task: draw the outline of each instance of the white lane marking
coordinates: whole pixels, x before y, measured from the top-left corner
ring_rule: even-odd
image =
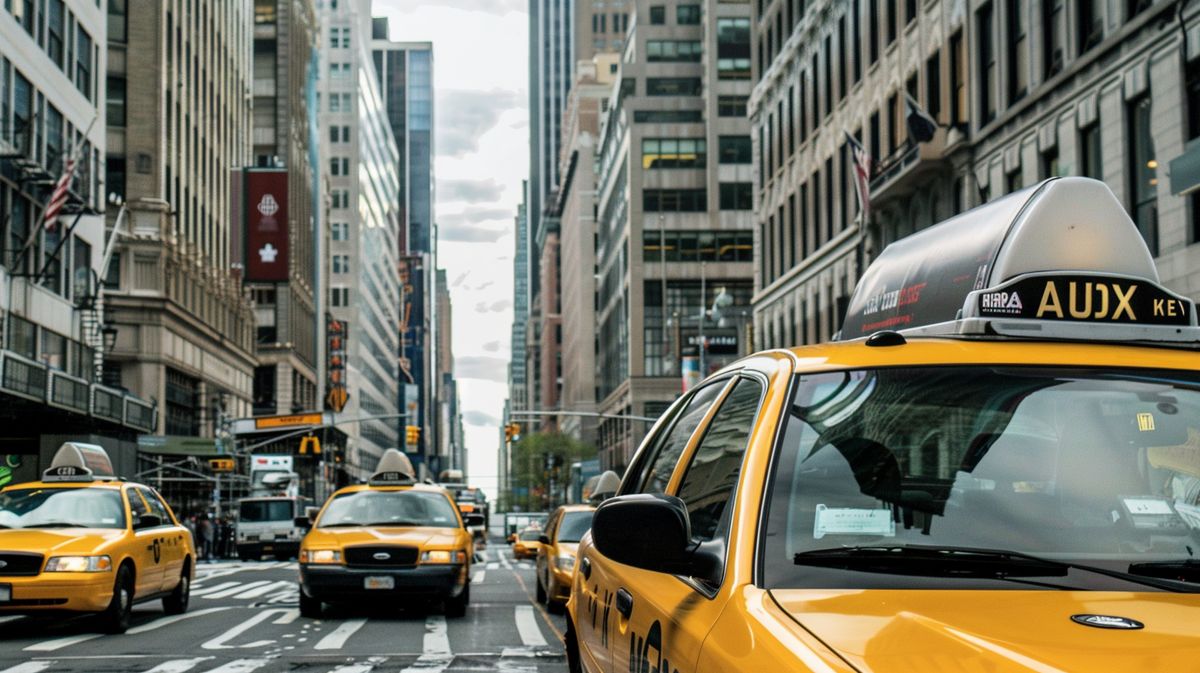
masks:
[[[53,666],[58,662],[52,661],[29,661],[0,671],[0,673],[38,673]]]
[[[495,562],[489,562],[486,566],[487,571],[488,570],[498,570],[499,568],[499,563]]]
[[[294,622],[300,617],[300,611],[296,607],[291,609],[283,610],[283,614],[277,619],[272,622],[273,624],[280,625],[286,625]]]
[[[76,644],[99,638],[103,634],[89,634],[64,637],[41,642],[25,647],[23,651],[35,651],[42,652],[53,651]]]
[[[343,665],[331,670],[329,673],[370,673],[374,668],[374,664],[350,664],[348,665]]]
[[[471,581],[474,584],[479,584],[484,582],[485,576],[485,570],[481,569],[474,572]]]
[[[0,617],[0,624],[2,624],[22,619],[25,617],[22,615],[13,615],[15,616]]]
[[[225,644],[230,640],[268,619],[289,611],[285,609],[273,609],[262,611],[214,638],[202,643],[203,648],[209,650],[231,649],[238,646]],[[261,646],[272,641],[258,641],[246,645],[242,647]]]
[[[204,598],[211,599],[216,599],[230,597],[243,591],[272,583],[266,580],[261,580],[243,584],[239,586],[221,591],[217,592],[209,593],[204,594]]]
[[[423,642],[424,653],[410,666],[402,670],[401,673],[440,673],[448,668],[454,658],[451,652],[447,631],[447,626],[444,616],[438,615],[429,615],[426,621],[426,631]]]
[[[293,581],[278,581],[259,586],[237,594],[232,598],[239,599],[245,599],[256,598],[272,592],[296,588],[296,583]]]
[[[210,669],[205,673],[248,673],[256,670],[266,665],[272,661],[271,659],[262,658],[260,659],[242,659],[234,660],[216,668]]]
[[[498,552],[498,556],[501,564],[505,569],[511,569],[512,567],[510,555],[502,552]]]
[[[232,581],[230,582],[225,582],[209,587],[199,587],[193,586],[191,592],[192,597],[202,596],[208,594],[228,589],[232,587],[242,586],[241,582]]]
[[[334,630],[319,641],[313,648],[319,650],[339,649],[343,647],[346,642],[349,638],[366,624],[366,619],[356,619],[343,622]]]
[[[130,635],[135,635],[155,630],[184,620],[230,609],[229,607],[216,607],[206,609],[193,611],[183,614],[160,618],[143,625],[129,629],[126,633]]]
[[[537,623],[533,607],[528,605],[515,606],[515,620],[519,635],[523,645],[531,647],[543,647],[548,645]]]
[[[205,661],[212,659],[212,657],[198,657],[200,658],[182,659],[167,661],[162,663],[152,669],[148,669],[145,673],[186,673]]]

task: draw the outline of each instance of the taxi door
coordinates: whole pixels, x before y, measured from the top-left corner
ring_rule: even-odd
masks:
[[[167,506],[153,489],[142,486],[139,490],[149,506],[152,514],[159,516],[163,525],[157,529],[159,534],[155,539],[160,551],[160,565],[162,566],[163,578],[161,589],[167,591],[173,590],[181,577],[185,553],[184,536],[187,530],[176,523]]]
[[[135,565],[135,599],[158,593],[162,590],[163,578],[162,550],[160,537],[162,533],[162,526],[149,527],[142,523],[143,517],[154,514],[146,499],[141,493],[141,489],[135,486],[125,488],[132,516],[130,522],[133,533],[133,543],[128,552]]]
[[[593,673],[611,673],[615,670],[628,670],[631,653],[627,618],[622,617],[619,611],[625,608],[624,593],[618,606],[618,595],[623,580],[633,569],[610,560],[600,554],[592,545],[590,532],[579,547],[579,568],[574,577],[579,589],[574,595],[583,598],[575,609],[575,627],[582,661],[586,669]],[[728,384],[728,379],[721,379],[703,385],[682,398],[669,409],[639,450],[626,473],[619,493],[662,492],[666,489],[675,465],[689,443],[696,428],[701,425]]]
[[[727,572],[730,522],[742,462],[768,383],[756,375],[739,375],[731,380],[715,410],[689,444],[689,448],[676,463],[667,492],[680,497],[686,504],[691,522],[692,540],[721,560],[720,569],[709,578],[683,577],[622,566],[617,583],[617,651],[628,655],[614,659],[613,673],[640,673],[647,670],[668,673],[693,673],[704,641],[733,593],[723,590],[732,579]]]

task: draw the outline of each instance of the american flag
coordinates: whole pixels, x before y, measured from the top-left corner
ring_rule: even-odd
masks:
[[[74,157],[68,157],[64,166],[64,172],[58,180],[45,210],[43,221],[46,231],[53,231],[56,225],[58,215],[67,202],[69,194],[69,188],[75,169],[76,163]]]
[[[859,141],[846,131],[845,135],[847,142],[851,148],[853,156],[854,180],[861,216],[861,222],[865,223],[869,217],[870,204],[869,197],[869,181],[871,173],[872,158]]]

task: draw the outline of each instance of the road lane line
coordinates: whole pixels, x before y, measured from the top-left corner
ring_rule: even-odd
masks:
[[[249,673],[271,663],[272,659],[263,658],[258,659],[242,659],[234,660],[216,668],[210,669],[205,673]]]
[[[484,582],[485,576],[485,570],[481,569],[474,572],[471,581],[474,584],[480,584]]]
[[[237,646],[225,644],[230,640],[268,619],[289,611],[284,609],[273,609],[262,611],[214,638],[203,643],[202,648],[208,650],[232,649]]]
[[[496,562],[489,562],[485,565],[487,570],[499,570],[500,564]]]
[[[183,614],[160,618],[143,625],[129,629],[126,633],[130,635],[135,635],[155,630],[184,620],[230,609],[224,606],[188,612]]]
[[[294,588],[296,583],[293,581],[276,581],[239,593],[233,596],[234,599],[245,599],[256,598],[275,591],[279,591],[287,589]]]
[[[197,658],[182,659],[167,661],[160,664],[152,669],[148,669],[145,673],[185,673],[191,670],[203,662],[212,659],[212,657],[201,657]]]
[[[217,599],[230,597],[243,591],[272,583],[268,580],[258,580],[260,581],[249,582],[236,587],[217,592],[203,594],[205,599]]]
[[[447,625],[444,616],[438,615],[429,615],[426,621],[426,630],[423,642],[424,653],[410,666],[403,669],[400,673],[441,673],[446,670],[455,658],[451,652],[447,631]]]
[[[547,643],[537,623],[532,606],[523,605],[515,607],[515,622],[523,645],[530,647],[545,647]]]
[[[556,636],[559,641],[564,640],[564,635],[555,624],[547,612],[541,604],[536,602],[533,595],[530,591],[524,580],[519,573],[512,571],[513,576],[521,587],[523,591],[532,605],[536,606],[538,612],[547,626]]]
[[[211,593],[229,589],[229,588],[242,585],[241,582],[232,581],[230,582],[225,582],[209,587],[205,587],[201,588],[193,586],[190,593],[192,597],[202,596]]]
[[[497,555],[502,566],[506,569],[512,569],[512,564],[509,555],[499,551]]]
[[[0,671],[0,673],[38,673],[53,666],[58,662],[52,661],[29,661]]]
[[[2,624],[22,619],[26,616],[22,615],[12,615],[14,616],[0,617],[0,624]]]
[[[369,673],[374,669],[375,665],[370,663],[364,664],[351,664],[340,666],[330,671],[329,673]]]
[[[283,610],[283,614],[277,619],[272,622],[273,624],[280,625],[286,625],[294,622],[300,617],[300,611],[296,608]]]
[[[86,634],[59,638],[41,642],[25,647],[23,651],[33,651],[42,652],[53,651],[76,644],[99,638],[104,634]]]
[[[313,648],[319,650],[339,649],[343,647],[346,642],[349,638],[366,624],[367,619],[357,619],[343,622],[333,631],[320,640]]]

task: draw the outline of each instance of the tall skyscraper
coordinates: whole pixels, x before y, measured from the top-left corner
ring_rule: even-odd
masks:
[[[399,260],[399,154],[379,89],[370,48],[371,25],[368,0],[321,5],[323,65],[329,72],[321,81],[322,158],[330,188],[330,315],[345,327],[347,336],[345,375],[350,398],[346,413],[352,416],[393,416],[359,423],[349,456],[352,468],[360,477],[370,473],[384,449],[400,445],[399,392],[400,269]]]

